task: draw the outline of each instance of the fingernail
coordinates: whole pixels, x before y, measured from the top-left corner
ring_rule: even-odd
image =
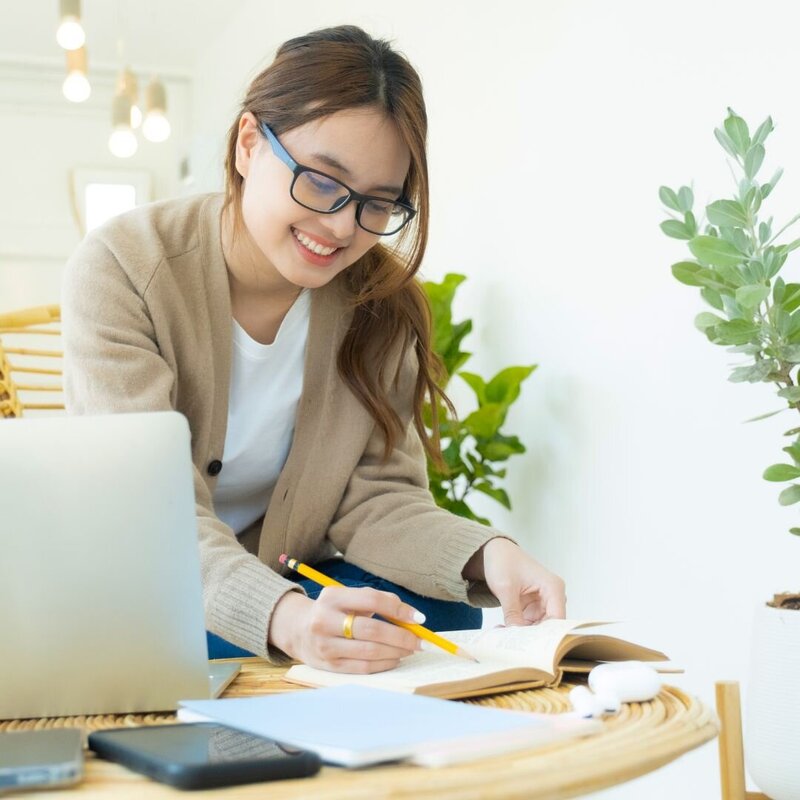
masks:
[[[414,622],[421,624],[426,621],[426,616],[421,612],[415,610],[412,617]]]

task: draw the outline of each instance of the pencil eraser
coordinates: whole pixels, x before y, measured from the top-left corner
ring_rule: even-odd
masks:
[[[279,561],[281,564],[285,564],[288,557],[286,554],[281,554],[279,557]]]

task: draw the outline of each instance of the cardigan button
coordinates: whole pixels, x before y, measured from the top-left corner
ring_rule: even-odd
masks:
[[[220,460],[215,459],[210,462],[207,468],[207,472],[210,476],[214,477],[218,475],[222,470],[223,465]]]

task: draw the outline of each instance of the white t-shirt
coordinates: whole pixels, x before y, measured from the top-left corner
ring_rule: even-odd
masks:
[[[265,513],[275,484],[288,456],[293,437],[298,402],[302,391],[304,362],[310,315],[310,293],[307,289],[302,291],[284,318],[273,343],[267,345],[254,341],[234,319],[233,324],[233,351],[226,438],[224,446],[223,464],[213,496],[214,507],[218,517],[238,534]]]

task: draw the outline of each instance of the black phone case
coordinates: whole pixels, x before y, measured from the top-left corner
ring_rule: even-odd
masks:
[[[317,755],[307,751],[298,751],[283,758],[244,760],[193,765],[182,764],[137,749],[136,745],[125,741],[125,733],[133,729],[127,728],[95,732],[88,736],[89,747],[100,757],[117,763],[160,782],[182,789],[208,789],[241,784],[312,776],[320,770],[321,762]],[[175,728],[175,725],[163,726],[151,726],[152,729]]]

